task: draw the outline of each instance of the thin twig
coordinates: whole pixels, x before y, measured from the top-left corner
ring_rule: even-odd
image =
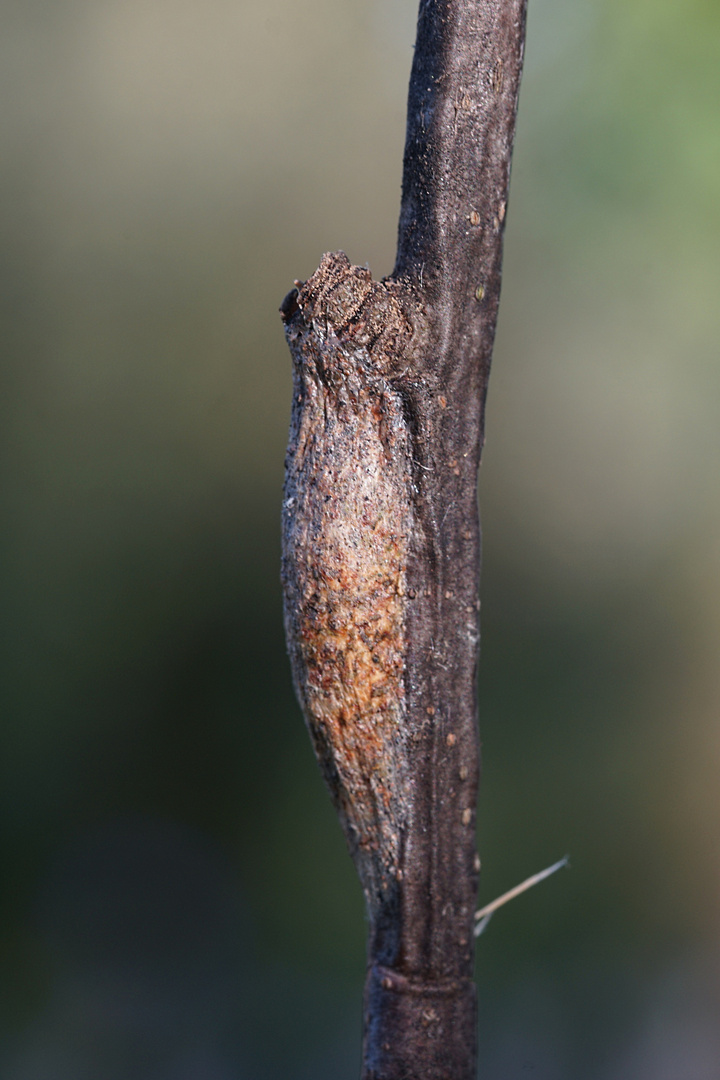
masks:
[[[474,828],[479,766],[476,689],[480,534],[477,506],[477,471],[484,438],[484,409],[500,291],[502,245],[523,48],[526,0],[421,0],[410,85],[397,260],[391,277],[378,281],[340,252],[326,254],[314,274],[288,294],[281,308],[294,363],[294,386],[283,517],[283,573],[286,629],[295,685],[317,755],[366,894],[369,929],[363,1052],[363,1080],[474,1080],[477,1074],[476,992],[473,977],[473,918],[479,877]]]

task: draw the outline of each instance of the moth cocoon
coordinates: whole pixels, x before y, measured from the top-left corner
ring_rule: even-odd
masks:
[[[286,631],[296,690],[322,771],[339,815],[372,912],[399,877],[400,849],[408,807],[407,740],[405,726],[406,576],[413,523],[410,439],[396,380],[411,330],[398,285],[374,282],[368,270],[351,265],[343,253],[325,256],[313,276],[282,306],[294,369],[294,394],[283,508],[283,576]]]

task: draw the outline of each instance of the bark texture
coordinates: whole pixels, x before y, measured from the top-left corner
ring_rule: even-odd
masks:
[[[477,1062],[472,933],[479,863],[475,847],[475,812],[479,766],[476,706],[480,544],[476,491],[486,392],[499,298],[502,242],[523,46],[526,0],[421,0],[410,89],[397,262],[391,277],[379,283],[340,252],[324,256],[316,273],[287,296],[281,308],[294,364],[294,393],[283,515],[283,574],[287,639],[298,697],[365,892],[370,922],[365,1007],[364,1080],[474,1080]]]

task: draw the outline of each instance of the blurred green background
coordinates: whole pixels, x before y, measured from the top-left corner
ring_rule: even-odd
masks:
[[[365,929],[361,897],[294,701],[281,631],[279,513],[291,370],[276,308],[295,277],[308,277],[324,251],[341,249],[380,276],[393,268],[406,98],[416,13],[415,0],[4,0],[0,14],[2,396],[0,402],[2,676],[0,680],[0,1073],[9,1080],[350,1080],[358,1075]],[[479,818],[483,903],[569,851],[573,866],[499,913],[478,945],[482,1080],[716,1080],[720,1073],[720,396],[720,6],[716,0],[532,0],[481,488],[484,539],[481,714],[484,766]]]

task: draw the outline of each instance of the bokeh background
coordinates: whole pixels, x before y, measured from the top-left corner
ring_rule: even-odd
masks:
[[[295,277],[308,277],[324,251],[341,248],[379,276],[392,270],[415,0],[7,0],[0,7],[1,540],[0,817],[0,1073],[7,1080],[349,1080],[358,1076],[365,926],[361,897],[293,699],[282,634],[279,577],[279,511],[291,372],[276,308]],[[532,0],[507,234],[504,290],[490,394],[481,493],[485,540],[480,698],[484,764],[479,822],[483,902],[568,852],[573,866],[497,914],[478,947],[482,1080],[716,1080],[720,1075],[720,254],[720,7],[715,0]]]

